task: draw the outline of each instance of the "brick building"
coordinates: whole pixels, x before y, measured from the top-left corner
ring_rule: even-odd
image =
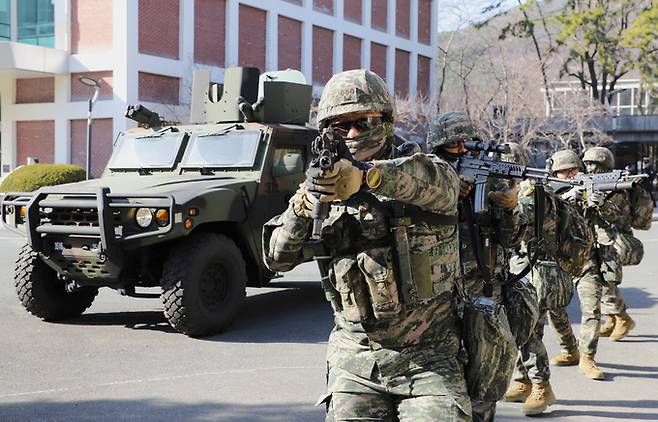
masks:
[[[223,67],[238,65],[258,67],[263,71],[287,68],[300,69],[313,84],[316,96],[332,73],[355,68],[370,68],[385,78],[390,89],[400,95],[431,96],[434,86],[434,58],[437,42],[436,25],[437,19],[436,0],[0,0],[0,131],[2,175],[26,162],[27,157],[36,157],[42,162],[72,163],[84,166],[86,155],[86,107],[93,90],[79,82],[78,77],[84,75],[102,81],[100,97],[94,108],[94,128],[92,158],[92,173],[99,176],[112,150],[112,142],[117,133],[134,125],[124,117],[126,105],[140,102],[171,120],[187,121],[192,70],[199,67],[210,69],[212,81],[223,82]]]

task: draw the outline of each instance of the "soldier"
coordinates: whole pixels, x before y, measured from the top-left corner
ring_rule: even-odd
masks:
[[[307,180],[291,199],[288,209],[264,225],[263,245],[265,262],[274,271],[287,271],[304,261],[304,247],[309,238],[314,204],[318,201],[332,202],[329,217],[324,221],[321,237],[327,256],[328,282],[322,284],[335,312],[335,326],[328,341],[328,393],[324,398],[329,410],[327,420],[418,421],[452,420],[469,421],[471,411],[459,354],[461,337],[453,296],[454,283],[459,264],[456,219],[459,182],[455,170],[443,160],[420,153],[401,155],[401,150],[392,146],[394,106],[382,78],[367,70],[353,70],[334,75],[326,85],[320,99],[317,118],[320,130],[330,127],[342,134],[351,153],[358,160],[368,160],[367,166],[356,166],[348,160],[341,160],[327,173],[309,171]]]
[[[578,348],[576,348],[575,341],[565,308],[548,312],[558,334],[562,350],[560,354],[552,359],[551,363],[560,366],[578,365],[582,373],[591,379],[600,380],[605,379],[604,374],[598,367],[594,359],[597,349],[600,325],[600,315],[602,288],[611,281],[620,278],[621,266],[618,262],[618,256],[612,244],[614,225],[620,216],[620,210],[612,201],[605,201],[605,195],[601,192],[596,192],[588,198],[583,198],[583,191],[578,187],[560,189],[557,193],[576,206],[587,220],[594,234],[595,243],[592,248],[589,261],[580,277],[573,278],[580,301],[581,311],[581,327]],[[574,151],[564,150],[555,153],[552,157],[553,162],[552,171],[558,178],[567,179],[575,177],[584,166]]]
[[[600,329],[600,336],[609,336],[611,340],[618,341],[625,337],[635,326],[633,319],[628,315],[626,304],[618,288],[621,278],[603,286],[602,297],[602,313],[606,315],[605,322]],[[620,218],[616,221],[617,236],[633,235],[631,224],[635,213],[646,213],[650,215],[652,211],[651,204],[639,204],[632,199],[645,193],[642,191],[636,194],[630,190],[614,192],[608,195],[606,200],[611,201],[620,209]],[[614,157],[611,151],[604,147],[593,147],[586,150],[582,159],[588,173],[601,173],[611,171],[614,167]],[[641,251],[637,250],[628,253],[637,253]],[[634,189],[643,189],[638,186]],[[647,209],[637,209],[643,207]]]
[[[542,233],[544,247],[539,252],[540,256],[529,273],[529,277],[539,296],[539,317],[527,342],[521,346],[513,378],[514,382],[510,386],[505,395],[505,400],[512,402],[523,402],[522,411],[525,415],[533,415],[541,413],[556,401],[550,382],[550,371],[548,355],[543,340],[544,326],[548,310],[556,301],[568,304],[573,292],[573,286],[567,273],[560,268],[549,250],[549,245],[557,245],[556,230],[558,226],[557,218],[557,205],[555,195],[550,187],[544,186],[545,193],[544,218]],[[510,268],[513,273],[520,273],[531,262],[528,253],[527,242],[537,222],[534,221],[535,202],[534,197],[535,184],[529,180],[525,180],[520,183],[518,196],[519,204],[520,224],[522,228],[523,242],[510,260]],[[519,144],[510,143],[511,153],[502,157],[506,161],[528,164],[529,160],[527,153]]]
[[[508,276],[508,268],[505,249],[517,246],[518,215],[515,211],[517,203],[517,191],[506,186],[499,180],[491,180],[492,190],[489,196],[492,202],[491,212],[492,218],[492,227],[496,230],[492,238],[498,240],[491,248],[494,263],[491,274],[483,274],[476,258],[474,240],[474,222],[467,218],[467,209],[473,210],[471,194],[473,187],[473,181],[460,176],[460,218],[459,229],[460,259],[462,274],[462,287],[467,296],[490,296],[501,302],[501,286]],[[479,138],[478,131],[465,112],[448,112],[440,115],[431,122],[428,129],[427,142],[428,150],[456,166],[460,157],[467,153],[463,142]],[[490,421],[494,419],[496,402],[487,402],[472,400],[474,421]],[[485,278],[490,278],[489,282],[485,282]]]

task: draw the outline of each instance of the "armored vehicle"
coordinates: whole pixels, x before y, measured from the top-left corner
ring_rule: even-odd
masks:
[[[190,336],[203,336],[222,332],[235,317],[245,297],[246,286],[264,286],[273,276],[262,263],[261,231],[265,221],[285,210],[288,201],[303,180],[310,154],[310,145],[317,132],[307,126],[312,91],[300,72],[290,70],[261,74],[256,68],[227,68],[223,85],[210,84],[208,72],[195,72],[190,125],[164,125],[158,115],[141,106],[129,107],[127,116],[143,124],[119,134],[115,141],[113,153],[101,177],[93,180],[39,189],[30,193],[7,193],[0,204],[4,225],[28,237],[17,260],[14,277],[17,294],[24,307],[32,314],[49,322],[79,316],[91,305],[100,287],[108,287],[130,296],[144,295],[142,287],[160,287],[165,317],[176,330]]]

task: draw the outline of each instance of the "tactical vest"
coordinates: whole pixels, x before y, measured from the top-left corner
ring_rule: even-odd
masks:
[[[447,220],[441,225],[429,223],[423,219],[417,208],[361,195],[356,195],[343,204],[333,206],[323,228],[322,238],[328,253],[332,257],[327,266],[328,283],[323,283],[327,298],[338,313],[350,322],[363,322],[372,318],[379,320],[392,319],[406,311],[421,307],[431,302],[451,300],[452,295],[453,279],[458,270],[458,242],[456,234],[456,226]],[[402,214],[397,215],[390,209],[403,207]]]

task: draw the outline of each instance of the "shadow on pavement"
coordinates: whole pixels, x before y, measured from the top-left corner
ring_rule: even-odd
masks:
[[[218,335],[203,338],[199,340],[222,342],[252,342],[257,343],[280,342],[299,342],[312,343],[325,342],[333,325],[332,309],[326,300],[319,283],[300,282],[275,282],[264,292],[259,294],[259,289],[250,290],[251,296],[247,297],[238,316],[228,331]],[[178,334],[170,326],[161,311],[131,311],[127,312],[86,313],[75,319],[58,322],[67,325],[114,326],[123,326],[137,330],[151,330]]]
[[[608,373],[614,377],[639,378],[658,379],[658,367],[644,366],[637,366],[612,363],[599,363],[600,367],[614,369],[624,371],[631,371],[629,372],[622,372]],[[657,407],[658,409],[658,401],[654,401]]]
[[[621,293],[625,301],[630,309],[648,309],[654,307],[658,302],[658,297],[653,296],[651,292],[645,289],[633,287],[621,287]]]
[[[50,402],[36,399],[30,402],[3,403],[0,407],[0,418],[3,422],[46,421],[149,421],[157,422],[168,421],[249,421],[253,422],[276,421],[295,421],[308,422],[324,419],[323,409],[296,403],[288,403],[265,405],[240,405],[221,403],[169,403],[158,400],[98,400],[63,402]]]

